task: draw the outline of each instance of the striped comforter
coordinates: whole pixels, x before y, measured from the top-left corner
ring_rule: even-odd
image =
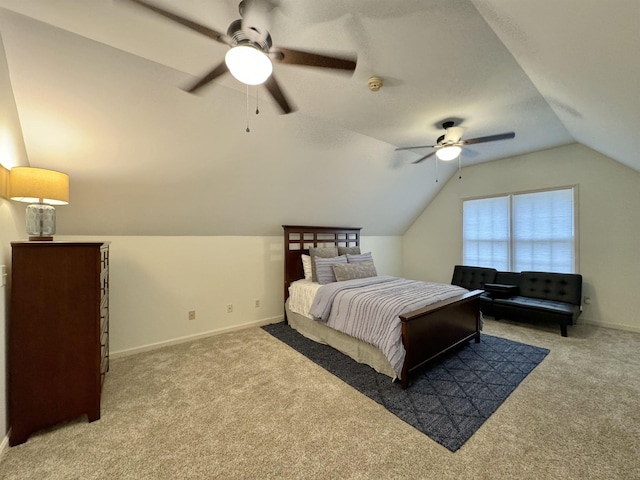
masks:
[[[369,278],[330,283],[319,288],[310,310],[312,316],[330,327],[369,343],[379,348],[389,361],[399,378],[405,356],[404,348],[402,344],[400,315],[455,296],[467,293],[466,289],[457,286],[409,280],[390,276],[378,276]]]

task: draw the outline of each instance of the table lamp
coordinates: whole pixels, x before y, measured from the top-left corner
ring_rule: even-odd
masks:
[[[30,241],[51,241],[56,231],[55,209],[53,205],[67,205],[69,198],[69,179],[67,174],[51,170],[31,167],[13,167],[9,173],[9,195],[12,200],[31,203],[26,208],[26,229]]]

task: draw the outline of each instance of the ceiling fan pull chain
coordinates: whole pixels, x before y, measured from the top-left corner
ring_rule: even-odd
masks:
[[[249,87],[247,83],[246,88],[246,133],[250,133],[249,122]]]
[[[256,115],[259,115],[259,102],[258,97],[260,88],[258,87],[260,86],[256,86]]]
[[[458,169],[459,179],[462,179],[461,172],[461,153],[459,153],[458,158]]]
[[[436,166],[436,178],[435,182],[438,183],[438,159],[436,155],[435,168]]]

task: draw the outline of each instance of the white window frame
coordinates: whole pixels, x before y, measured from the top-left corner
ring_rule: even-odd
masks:
[[[541,189],[513,192],[487,196],[471,197],[461,199],[460,209],[461,215],[461,226],[462,248],[461,255],[462,263],[465,263],[464,206],[464,202],[493,198],[508,198],[509,210],[509,233],[508,262],[509,267],[507,271],[514,271],[514,254],[515,242],[513,241],[514,233],[514,209],[513,207],[514,197],[521,195],[532,194],[544,192],[566,190],[572,190],[573,194],[573,251],[574,255],[572,268],[573,272],[562,272],[565,273],[579,273],[579,207],[578,185],[563,186]],[[487,265],[474,265],[486,267]]]

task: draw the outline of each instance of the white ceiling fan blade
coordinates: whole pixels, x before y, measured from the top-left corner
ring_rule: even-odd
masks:
[[[449,127],[446,131],[445,136],[442,143],[458,143],[462,137],[465,131],[465,127]]]
[[[462,151],[464,156],[468,158],[474,158],[478,156],[479,154],[479,152],[475,150],[465,146]]]

